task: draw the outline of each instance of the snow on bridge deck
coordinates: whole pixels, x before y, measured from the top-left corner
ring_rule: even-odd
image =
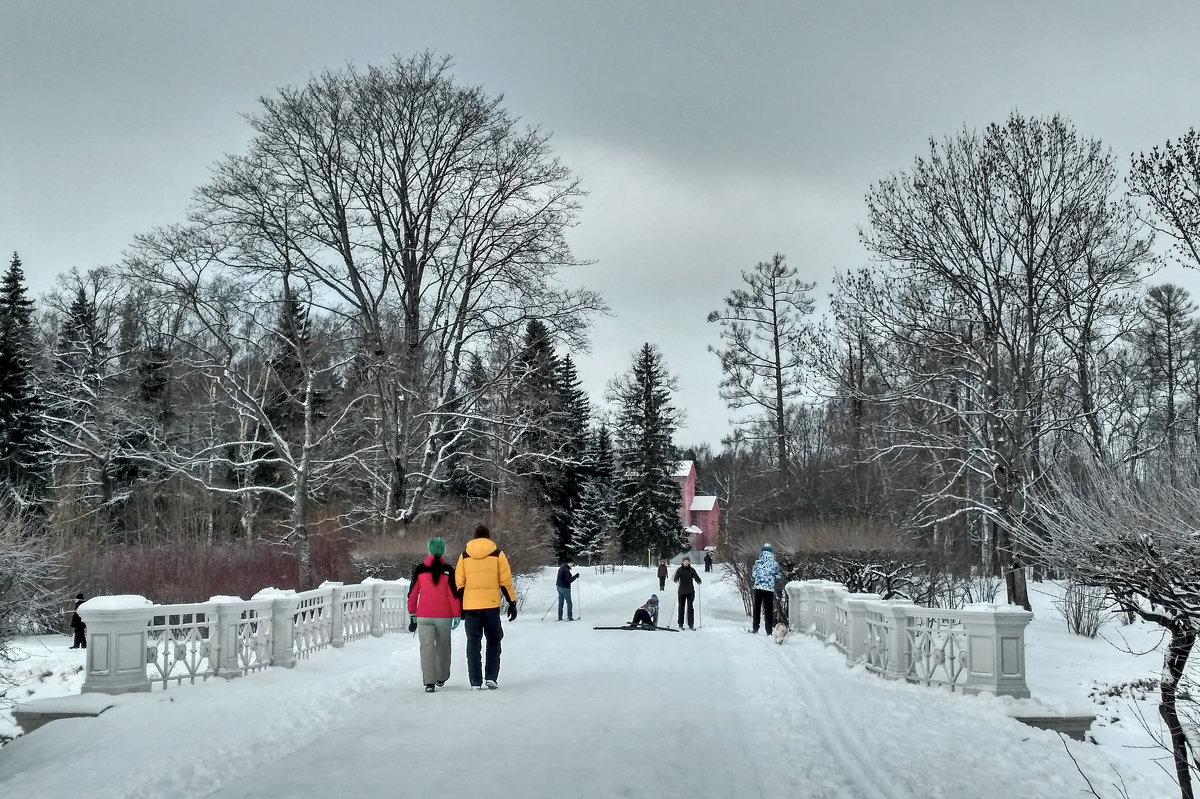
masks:
[[[749,636],[740,600],[729,583],[710,580],[701,587],[702,631],[680,633],[593,631],[592,625],[623,623],[658,586],[651,570],[636,568],[598,576],[585,567],[580,583],[582,621],[560,623],[540,617],[555,596],[552,569],[533,585],[518,622],[507,624],[499,691],[471,692],[466,685],[463,634],[455,634],[453,675],[445,688],[428,696],[420,684],[416,638],[396,634],[321,653],[294,668],[135,696],[100,718],[58,721],[0,750],[0,795],[18,797],[362,797],[395,796],[536,799],[796,797],[870,799],[1075,796],[1085,787],[1057,737],[1006,718],[1002,702],[894,683],[847,667],[841,655],[804,636],[793,636],[780,648],[765,635]],[[1106,767],[1092,746],[1072,744],[1072,751],[1089,774],[1102,775]],[[670,592],[661,597],[665,621],[674,606]]]

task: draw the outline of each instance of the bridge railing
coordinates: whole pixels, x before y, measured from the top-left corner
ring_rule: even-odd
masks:
[[[236,597],[215,597],[204,603],[157,605],[140,596],[100,596],[80,605],[79,613],[87,628],[88,649],[83,692],[121,693],[151,690],[152,684],[167,686],[206,680],[212,677],[235,678],[271,667],[291,667],[320,649],[344,646],[346,642],[406,629],[408,581],[367,580],[360,584],[325,583],[317,589],[301,592],[266,589],[247,601]]]
[[[976,604],[957,610],[922,607],[908,601],[882,600],[878,594],[852,594],[843,585],[827,581],[792,581],[785,586],[789,596],[789,625],[792,630],[814,635],[839,649],[851,662],[861,662],[871,672],[924,685],[934,685],[968,693],[987,693],[1025,698],[1030,696],[1025,670],[1024,631],[1033,614],[1010,605]]]

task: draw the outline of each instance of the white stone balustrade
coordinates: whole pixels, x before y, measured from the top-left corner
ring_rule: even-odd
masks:
[[[164,687],[216,677],[231,679],[270,667],[291,667],[315,651],[407,629],[406,599],[409,581],[366,580],[361,584],[326,583],[314,590],[300,592],[265,589],[248,601],[235,597],[214,597],[207,602],[177,605],[156,605],[141,596],[100,596],[81,604],[78,612],[87,626],[87,666],[82,692],[116,694],[149,690],[156,682]]]
[[[937,685],[968,693],[986,693],[1024,698],[1030,697],[1025,670],[1024,631],[1033,614],[1010,605],[976,604],[957,610],[921,607],[907,601],[883,600],[876,594],[852,594],[841,584],[819,580],[789,582],[786,587],[789,598],[789,626],[796,631],[814,635],[837,647],[853,662],[861,662],[872,672],[925,685]]]

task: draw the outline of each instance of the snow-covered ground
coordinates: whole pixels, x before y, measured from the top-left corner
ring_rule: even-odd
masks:
[[[0,749],[0,797],[293,797],[430,795],[533,799],[761,797],[875,798],[1066,797],[1087,791],[1059,736],[1023,726],[1006,716],[1007,702],[894,683],[846,666],[843,656],[810,638],[794,635],[780,648],[765,636],[749,637],[741,602],[729,582],[705,581],[701,597],[703,628],[696,632],[593,631],[592,625],[622,624],[658,585],[652,572],[642,567],[601,575],[584,568],[576,623],[540,619],[555,594],[552,570],[531,586],[522,614],[506,631],[499,691],[470,692],[466,683],[462,631],[455,634],[454,671],[448,686],[429,696],[420,684],[416,638],[406,635],[364,640],[317,654],[293,669],[121,698],[119,705],[97,718],[57,721]],[[1073,709],[1090,705],[1091,678],[1112,683],[1157,673],[1157,655],[1125,655],[1106,643],[1069,637],[1046,595],[1038,594],[1039,619],[1029,629],[1028,663],[1035,697]],[[1145,751],[1122,748],[1141,732],[1131,714],[1121,709],[1118,723],[1098,726],[1098,745],[1070,742],[1070,750],[1101,796],[1116,796],[1114,764],[1133,799],[1171,796],[1174,787]],[[38,694],[67,693],[79,686],[79,674],[58,675],[83,661],[62,639],[30,641],[26,646],[52,674],[34,688]],[[1106,635],[1126,634],[1137,646],[1154,643],[1145,627],[1113,628]],[[662,598],[664,615],[673,611],[670,593]]]

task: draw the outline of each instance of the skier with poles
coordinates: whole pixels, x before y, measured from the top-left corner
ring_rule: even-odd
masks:
[[[578,573],[572,574],[573,561],[569,558],[558,570],[556,584],[558,595],[558,621],[563,621],[563,607],[565,601],[567,612],[567,621],[574,621],[572,594],[572,583],[580,578]]]
[[[673,581],[679,584],[677,596],[678,600],[678,628],[683,629],[686,609],[686,618],[689,629],[695,630],[694,609],[694,602],[696,591],[695,586],[703,583],[698,573],[691,565],[690,558],[685,557],[673,577]]]

